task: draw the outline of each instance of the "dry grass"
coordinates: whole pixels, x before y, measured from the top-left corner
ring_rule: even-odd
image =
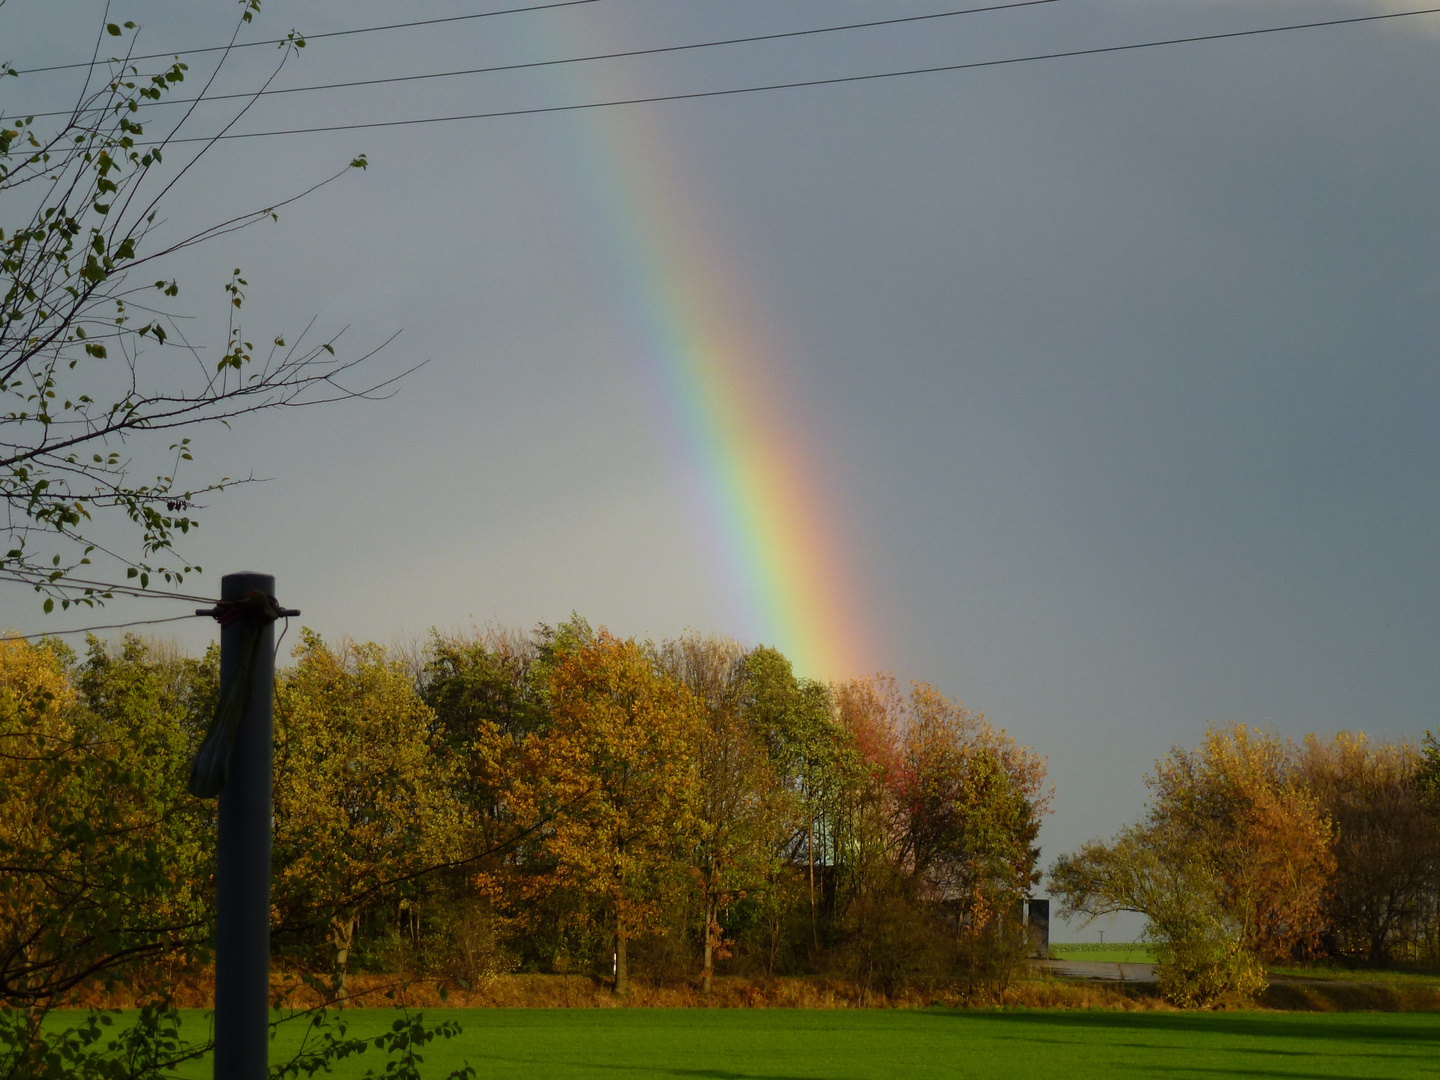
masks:
[[[853,981],[833,976],[782,977],[769,980],[718,976],[710,996],[687,984],[656,985],[636,978],[626,999],[617,998],[606,983],[582,975],[500,975],[481,987],[466,989],[453,983],[422,979],[404,980],[389,975],[355,975],[348,981],[352,1007],[479,1008],[676,1008],[835,1009],[955,1007],[1136,1011],[1172,1011],[1153,985],[1058,978],[1037,974],[1017,979],[1000,995],[971,994],[955,986],[916,987],[894,998],[864,993]],[[1281,978],[1274,980],[1253,1007],[1278,1011],[1333,1012],[1440,1012],[1440,983],[1409,985]],[[293,972],[272,973],[273,998],[280,1007],[304,1009],[329,1004],[325,980],[307,979]],[[213,1007],[213,977],[208,971],[168,978],[177,1007],[207,1009]],[[71,1005],[132,1008],[141,996],[120,985],[109,989],[93,988],[76,996]]]
[[[865,993],[851,980],[829,976],[787,977],[763,980],[740,977],[717,977],[711,995],[687,984],[657,985],[634,979],[627,999],[617,999],[607,984],[582,975],[500,975],[481,987],[466,989],[451,982],[421,979],[403,980],[387,975],[354,975],[349,980],[350,1005],[354,1007],[483,1008],[734,1008],[827,1009],[955,1007],[1012,1007],[1133,1010],[1169,1008],[1150,987],[1038,977],[1017,980],[1001,995],[972,994],[953,986],[916,987],[895,998]],[[285,971],[271,975],[272,997],[283,1008],[311,1008],[330,1003],[326,982]],[[213,1008],[213,977],[209,971],[171,978],[172,998],[179,1008]],[[72,1005],[133,1008],[144,995],[122,985],[106,989],[92,988],[76,996]]]
[[[1379,982],[1345,982],[1333,980],[1282,980],[1274,980],[1257,1001],[1262,1007],[1287,1011],[1344,1012],[1368,1011],[1385,1012],[1440,1012],[1440,985],[1391,985]]]

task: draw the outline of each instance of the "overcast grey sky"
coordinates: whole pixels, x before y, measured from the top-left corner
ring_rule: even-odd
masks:
[[[620,163],[634,176],[657,164],[687,180],[681,212],[763,307],[777,413],[793,417],[853,574],[873,668],[935,683],[1048,755],[1057,795],[1044,861],[1141,813],[1144,771],[1172,744],[1194,745],[1208,723],[1237,719],[1294,734],[1350,728],[1409,738],[1436,724],[1440,692],[1440,429],[1440,313],[1440,15],[899,79],[628,107],[661,158]],[[186,551],[206,567],[205,589],[231,568],[275,572],[282,598],[323,634],[382,640],[489,622],[522,627],[579,613],[622,634],[665,636],[691,628],[755,639],[653,387],[651,345],[635,328],[615,188],[593,152],[618,121],[585,112],[239,141],[218,146],[169,207],[175,229],[284,195],[364,152],[371,164],[270,224],[192,254],[178,270],[203,328],[233,265],[248,271],[248,323],[266,337],[316,317],[358,348],[403,333],[376,361],[381,373],[428,360],[389,401],[270,416],[203,439],[198,469],[274,477],[218,499]],[[685,92],[992,59],[1421,7],[1345,0],[1064,0],[1028,9],[591,65],[273,97],[257,105],[236,130],[355,123]],[[935,0],[602,0],[567,9],[312,41],[279,85],[417,73],[763,33],[964,7]],[[89,2],[11,0],[0,14],[0,53],[23,67],[83,58],[102,8]],[[322,32],[485,10],[472,2],[266,1],[254,36]],[[230,2],[122,0],[111,13],[141,22],[146,52],[216,43],[237,10]],[[54,108],[74,92],[65,73],[6,81],[6,111]],[[46,626],[30,593],[0,589],[0,624]],[[252,49],[224,84],[251,86],[270,50]],[[161,606],[115,603],[107,615],[155,615]],[[199,623],[176,636],[198,649],[211,632]]]

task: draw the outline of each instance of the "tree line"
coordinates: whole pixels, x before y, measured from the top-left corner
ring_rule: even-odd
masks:
[[[1197,750],[1175,749],[1159,760],[1148,781],[1151,797],[1144,820],[1105,842],[1093,842],[1053,864],[1049,887],[1069,914],[1089,917],[1126,910],[1147,916],[1149,937],[1159,947],[1161,992],[1180,1005],[1203,1006],[1250,999],[1264,987],[1265,966],[1326,958],[1355,966],[1440,966],[1440,744],[1428,733],[1422,743],[1375,741],[1355,732],[1296,740],[1233,723],[1211,729]]]
[[[472,987],[507,971],[587,973],[625,995],[633,979],[689,982],[707,992],[717,974],[843,973],[872,995],[893,995],[917,979],[959,982],[979,992],[1003,985],[1028,947],[1018,907],[1039,881],[1037,835],[1049,798],[1043,760],[985,719],[923,683],[904,690],[888,675],[828,685],[797,677],[779,651],[696,634],[653,644],[619,637],[577,618],[530,634],[436,635],[415,651],[327,641],[305,630],[276,683],[273,941],[278,964],[323,975],[334,998],[345,1001],[351,973],[378,970]],[[94,980],[150,978],[159,987],[183,965],[205,960],[213,900],[213,803],[188,796],[184,777],[218,699],[218,651],[194,659],[133,636],[114,646],[92,639],[81,656],[58,642],[0,642],[0,980],[7,1004],[47,1005]]]
[[[435,635],[414,650],[326,640],[305,630],[276,682],[273,943],[278,965],[319,978],[334,1001],[346,1001],[353,973],[380,971],[472,989],[505,972],[588,974],[624,996],[634,979],[710,988],[716,976],[845,975],[876,1000],[925,982],[994,998],[1031,950],[1019,904],[1040,885],[1038,830],[1051,798],[1043,758],[931,686],[878,675],[829,685],[797,677],[780,651],[697,634],[655,643],[624,639],[576,618],[526,634]],[[1365,965],[1440,963],[1440,745],[1375,742],[1355,733],[1296,741],[1233,724],[1157,761],[1143,822],[1053,862],[1047,887],[1072,917],[1140,911],[1161,956],[1161,992],[1180,1005],[1246,1000],[1262,987],[1265,965],[1325,958]],[[184,968],[205,963],[212,926],[214,802],[188,796],[185,776],[218,701],[218,650],[189,658],[170,647],[129,636],[116,645],[90,640],[82,655],[57,642],[0,641],[0,986],[6,1023],[27,1024],[83,986],[119,978],[163,992]]]

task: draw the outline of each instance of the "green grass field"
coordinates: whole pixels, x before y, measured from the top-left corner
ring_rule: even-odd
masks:
[[[913,1080],[968,1077],[1008,1080],[1163,1078],[1167,1080],[1216,1080],[1227,1077],[1307,1080],[1381,1078],[1389,1080],[1440,1076],[1440,1014],[1139,1013],[1086,1011],[818,1010],[588,1009],[564,1010],[476,1010],[428,1010],[427,1021],[458,1020],[466,1027],[463,1036],[429,1047],[423,1075],[439,1079],[466,1058],[484,1080],[618,1080],[625,1077],[696,1080]],[[395,1014],[379,1009],[347,1013],[353,1034],[385,1030]],[[372,1054],[331,1075],[352,1078],[383,1063]],[[272,1047],[272,1062],[294,1047],[287,1033]],[[186,1020],[202,1026],[204,1014],[194,1013]],[[208,1076],[208,1066],[190,1074]]]
[[[1114,963],[1153,963],[1155,959],[1151,945],[1139,943],[1050,943],[1049,950],[1051,958],[1058,960],[1087,961]]]

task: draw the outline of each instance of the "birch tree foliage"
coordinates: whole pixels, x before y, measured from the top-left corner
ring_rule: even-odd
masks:
[[[363,156],[309,189],[269,203],[218,212],[210,225],[187,231],[166,225],[167,212],[190,195],[188,176],[255,100],[242,101],[225,121],[201,121],[196,112],[261,3],[243,0],[233,33],[214,66],[196,81],[186,60],[139,60],[139,28],[130,21],[103,23],[64,108],[31,114],[16,111],[29,85],[12,55],[0,62],[0,343],[0,530],[0,577],[29,584],[44,596],[44,606],[99,603],[109,595],[97,575],[176,584],[199,568],[176,551],[178,541],[196,527],[203,500],[236,481],[220,474],[192,475],[201,431],[270,409],[365,396],[380,388],[346,382],[364,358],[338,359],[335,335],[321,340],[308,332],[255,334],[240,321],[249,279],[236,267],[213,299],[226,328],[218,341],[195,340],[180,282],[168,268],[175,255],[278,216],[279,210],[366,162]],[[305,43],[293,30],[282,42],[262,91]]]

